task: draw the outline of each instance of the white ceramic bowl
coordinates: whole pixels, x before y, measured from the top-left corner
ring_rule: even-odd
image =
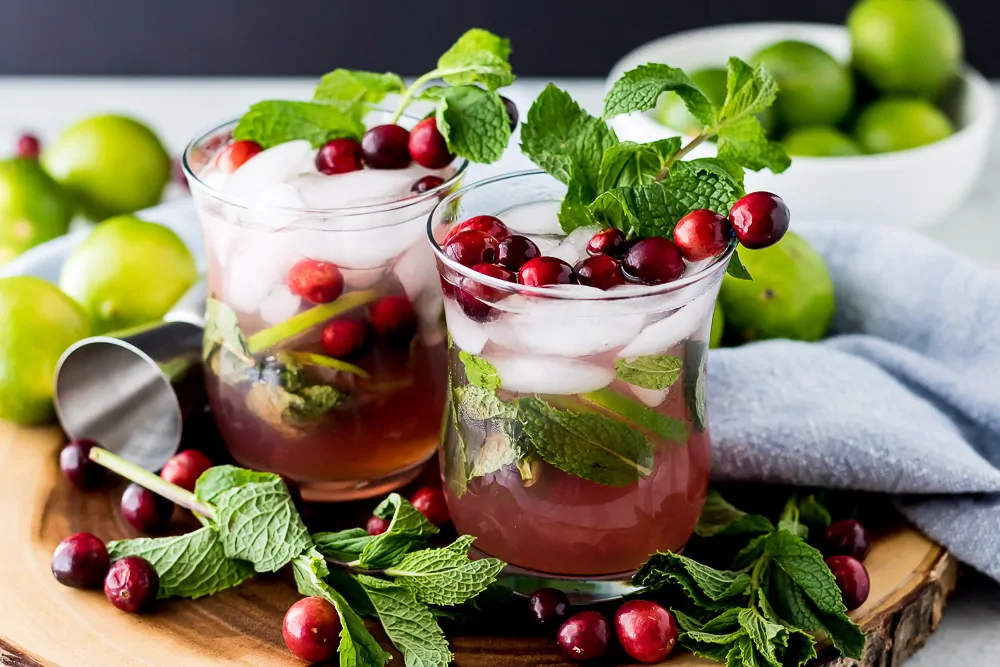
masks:
[[[826,158],[794,157],[792,166],[782,174],[747,172],[747,191],[764,190],[775,192],[784,198],[792,211],[793,220],[826,221],[856,221],[919,227],[934,223],[956,207],[975,184],[987,157],[996,110],[994,92],[984,78],[972,69],[966,69],[953,109],[948,110],[959,129],[945,140],[910,150],[867,156]],[[846,65],[850,57],[849,35],[843,26],[800,23],[753,23],[728,25],[690,31],[655,40],[632,51],[615,65],[608,78],[608,86],[630,69],[649,62],[664,63],[687,70],[724,65],[730,55],[746,59],[766,45],[789,38],[815,44]],[[679,134],[655,121],[649,112],[614,118],[611,122],[620,139],[644,142]],[[706,143],[692,153],[696,158],[714,154],[714,146]]]

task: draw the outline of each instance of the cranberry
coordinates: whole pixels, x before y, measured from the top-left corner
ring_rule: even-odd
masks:
[[[369,307],[369,318],[374,329],[381,336],[400,342],[409,342],[417,328],[417,317],[412,305],[406,297],[401,295],[392,295],[381,298]]]
[[[627,277],[634,282],[650,285],[662,284],[676,279],[682,275],[685,267],[679,250],[671,241],[663,237],[651,237],[637,242],[630,249],[623,262],[623,269]]]
[[[442,178],[432,175],[427,175],[420,179],[412,186],[411,191],[418,194],[422,194],[439,187],[445,182]]]
[[[389,519],[384,519],[373,514],[368,520],[366,526],[366,530],[369,535],[377,535],[385,533],[388,529],[391,522]]]
[[[728,220],[716,212],[706,209],[701,209],[690,212],[679,220],[674,230],[674,242],[684,258],[691,262],[695,262],[715,257],[725,250],[732,236],[732,229]]]
[[[610,630],[607,621],[603,615],[595,611],[583,611],[572,616],[559,628],[557,635],[557,641],[560,648],[567,657],[579,661],[593,660],[601,657],[606,653],[610,638]]]
[[[463,265],[469,267],[482,263],[493,263],[497,260],[498,243],[495,237],[488,235],[484,232],[470,229],[457,234],[445,243],[444,250],[446,256]]]
[[[448,507],[444,494],[440,488],[427,486],[429,487],[423,487],[416,491],[410,499],[410,503],[419,511],[432,523],[437,526],[441,526],[449,522],[450,518]]]
[[[166,481],[193,492],[199,477],[212,466],[212,462],[202,453],[196,450],[189,449],[180,452],[169,459],[160,472],[160,476]]]
[[[489,320],[494,310],[490,303],[495,302],[507,295],[501,291],[470,278],[462,278],[460,282],[462,287],[457,291],[456,299],[468,317],[479,322],[485,322]],[[515,282],[515,276],[510,270],[495,264],[480,263],[473,266],[473,270],[491,277],[508,282]]]
[[[577,278],[580,284],[598,288],[604,290],[626,283],[619,261],[609,256],[598,255],[586,259],[577,264],[575,268]]]
[[[324,661],[337,651],[339,644],[339,636],[342,628],[338,613],[331,603],[320,597],[309,597],[298,601],[289,608],[284,617],[282,625],[282,632],[285,643],[291,653],[297,657],[310,663]]]
[[[378,169],[400,169],[408,167],[411,161],[411,157],[408,147],[410,133],[403,127],[391,124],[376,126],[368,130],[362,139],[361,145],[364,161],[368,166]]]
[[[825,532],[826,551],[831,555],[848,555],[860,561],[864,561],[870,550],[870,541],[866,530],[858,521],[851,519],[846,519],[835,522],[828,526]]]
[[[428,117],[416,124],[410,132],[408,146],[410,154],[415,162],[428,169],[440,169],[447,166],[454,160],[455,156],[449,151],[446,140],[437,127],[436,118]]]
[[[522,266],[518,274],[518,283],[529,286],[542,286],[560,284],[575,284],[577,280],[573,267],[564,261],[555,257],[543,256],[529,261]]]
[[[320,148],[315,159],[316,168],[322,173],[329,175],[345,173],[363,169],[363,160],[361,144],[356,140],[348,138],[338,138],[330,141]]]
[[[234,172],[253,157],[263,151],[263,148],[256,142],[248,140],[237,140],[226,146],[218,155],[216,159],[216,166],[222,171],[228,173]]]
[[[783,200],[778,196],[769,192],[759,191],[748,194],[736,202],[731,209],[729,216],[736,236],[742,245],[751,249],[758,249],[770,246],[778,242],[789,228],[790,212]]]
[[[56,580],[63,585],[76,588],[89,589],[99,588],[104,580],[110,566],[108,551],[103,541],[89,533],[77,533],[66,538],[58,545],[53,554],[51,562],[51,570]]]
[[[16,153],[17,157],[24,159],[37,160],[40,153],[40,140],[34,135],[26,133],[20,136],[17,142]]]
[[[473,230],[482,232],[498,241],[502,241],[509,236],[509,230],[503,222],[494,216],[488,215],[479,215],[468,219],[456,225],[450,229],[444,240],[445,244],[461,232]]]
[[[868,572],[864,565],[859,560],[847,555],[837,555],[827,558],[825,562],[832,572],[843,595],[843,601],[848,610],[852,610],[861,606],[868,598],[870,591],[870,580]]]
[[[569,615],[570,603],[565,593],[559,590],[551,588],[543,588],[537,590],[529,597],[528,604],[531,617],[534,623],[543,628],[550,628],[561,626]]]
[[[513,101],[501,95],[501,99],[504,105],[510,125],[511,132],[515,129],[519,119],[519,113],[517,108]]]
[[[324,352],[329,356],[341,359],[355,359],[364,348],[368,335],[368,325],[361,319],[337,319],[326,325],[321,334],[321,345]]]
[[[106,469],[93,461],[89,457],[90,450],[95,447],[99,447],[98,443],[88,439],[77,439],[69,442],[60,453],[60,466],[64,474],[73,484],[82,489],[94,488],[102,483],[106,477]]]
[[[517,271],[530,260],[540,257],[541,253],[536,244],[525,236],[511,235],[499,242],[497,254],[497,263],[512,271]]]
[[[170,521],[174,507],[172,502],[135,483],[131,483],[126,487],[121,499],[121,513],[123,517],[132,527],[141,532],[154,533],[159,532],[166,528]]]
[[[629,244],[625,234],[621,230],[614,228],[607,228],[599,231],[591,238],[587,245],[587,253],[593,256],[605,255],[620,259],[624,258],[629,249]]]
[[[655,663],[664,660],[673,650],[677,643],[678,635],[678,627],[672,614],[659,604],[646,600],[632,600],[622,605],[615,614],[615,622],[616,634],[623,649],[631,657],[644,663]]]
[[[338,266],[329,262],[309,259],[304,259],[297,262],[289,271],[287,275],[287,285],[292,292],[313,303],[328,303],[338,298],[343,291],[344,283],[342,274]]]
[[[104,589],[107,599],[119,610],[129,613],[137,613],[148,609],[157,597],[159,585],[159,577],[154,567],[146,559],[136,556],[130,556],[117,561],[111,566],[104,581]]]

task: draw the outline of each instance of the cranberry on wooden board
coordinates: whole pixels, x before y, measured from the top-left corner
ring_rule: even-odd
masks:
[[[509,236],[509,231],[505,224],[499,219],[494,216],[488,215],[478,215],[470,218],[450,228],[443,242],[445,244],[455,236],[464,231],[473,230],[482,232],[498,241],[502,241]]]
[[[422,194],[441,186],[445,181],[440,177],[432,175],[427,175],[418,180],[411,188],[411,192]]]
[[[449,150],[445,138],[438,129],[436,119],[431,117],[423,120],[416,124],[410,132],[408,145],[410,154],[415,162],[428,169],[442,169],[451,163],[455,157]]]
[[[522,266],[518,273],[518,282],[523,285],[535,287],[560,284],[577,284],[577,279],[573,267],[563,260],[555,257],[543,256],[529,261]]]
[[[76,486],[82,489],[90,489],[99,486],[106,478],[106,469],[89,459],[90,449],[100,446],[96,442],[88,439],[76,439],[69,442],[60,453],[60,467],[65,476]]]
[[[648,285],[654,285],[661,284],[675,280],[683,274],[685,266],[681,254],[675,245],[669,240],[663,237],[652,237],[636,242],[630,249],[623,262],[623,270],[627,278],[633,281]]]
[[[147,560],[137,556],[130,556],[117,561],[111,565],[104,582],[104,589],[107,599],[119,610],[129,613],[137,613],[147,610],[156,599],[159,585],[158,573]]]
[[[870,551],[870,540],[867,532],[861,523],[852,519],[845,519],[833,523],[828,526],[824,535],[826,546],[825,551],[830,555],[848,555],[860,561],[864,561]]]
[[[843,555],[828,557],[825,562],[832,572],[843,595],[843,601],[848,610],[858,609],[867,599],[870,592],[870,578],[867,570],[861,562],[851,556]]]
[[[385,533],[387,531],[391,521],[380,517],[376,515],[372,515],[368,520],[366,526],[366,530],[369,535],[377,535]]]
[[[369,166],[376,169],[402,169],[410,165],[411,159],[408,146],[410,133],[403,127],[391,124],[374,126],[366,132],[362,139],[361,144],[364,161]]]
[[[338,613],[331,603],[320,597],[307,597],[293,604],[285,614],[282,624],[282,633],[286,646],[293,655],[309,662],[318,662],[326,660],[336,652],[340,641],[339,636],[342,628]]]
[[[369,320],[376,333],[385,338],[398,342],[409,342],[417,328],[417,315],[412,305],[405,295],[391,295],[383,297],[372,304],[368,310]]]
[[[237,140],[226,146],[218,155],[216,159],[216,165],[219,170],[228,173],[234,172],[254,156],[263,151],[263,149],[258,143],[248,140]]]
[[[695,262],[715,257],[722,253],[728,246],[733,233],[728,219],[713,211],[706,209],[701,209],[690,212],[680,219],[674,229],[674,242],[684,258],[691,262]]]
[[[410,499],[410,503],[427,518],[428,521],[437,526],[441,526],[450,522],[450,516],[445,496],[440,488],[427,486],[417,490]]]
[[[182,451],[170,458],[164,466],[160,473],[161,478],[171,483],[193,492],[198,478],[212,466],[212,462],[202,452],[190,449]]]
[[[541,252],[535,243],[525,236],[517,235],[511,235],[500,241],[497,253],[497,263],[511,271],[517,271],[527,262],[541,256]]]
[[[38,159],[40,152],[41,145],[39,140],[35,135],[26,133],[22,135],[18,138],[16,149],[16,154],[18,158],[33,160]]]
[[[51,559],[51,571],[58,582],[66,586],[83,589],[99,589],[110,567],[109,555],[105,543],[100,539],[89,533],[78,533],[65,538],[56,548]]]
[[[535,591],[528,599],[528,607],[532,621],[539,627],[548,629],[561,626],[567,618],[571,607],[568,598],[564,592],[551,588],[543,588]]]
[[[343,293],[344,283],[342,274],[338,266],[329,262],[310,259],[302,259],[292,266],[287,275],[287,285],[291,292],[313,303],[327,303],[335,300]]]
[[[174,510],[174,504],[170,501],[135,483],[130,483],[123,493],[121,500],[121,513],[126,522],[138,531],[148,533],[157,533],[162,531],[168,526]]]
[[[676,646],[678,637],[678,627],[672,614],[659,604],[646,600],[632,600],[622,605],[615,614],[615,628],[620,645],[629,656],[644,663],[657,663],[669,656]]]
[[[360,142],[349,138],[337,138],[328,142],[318,150],[315,160],[316,169],[324,174],[331,175],[351,172],[363,169],[363,156]]]
[[[332,357],[345,360],[356,358],[364,348],[367,340],[368,326],[364,321],[357,319],[345,318],[331,321],[322,329],[320,342],[324,353]]]
[[[597,611],[583,611],[572,616],[559,628],[557,635],[557,642],[564,655],[576,661],[583,661],[592,660],[602,657],[606,653],[610,638],[610,630],[609,625],[605,617]]]
[[[581,261],[574,268],[579,284],[594,287],[602,290],[606,290],[612,287],[625,284],[626,281],[619,261],[609,256],[600,255],[591,257]]]
[[[614,228],[608,228],[597,231],[587,244],[587,253],[593,256],[600,255],[607,255],[619,259],[624,258],[629,249],[629,244],[625,234],[621,230]]]
[[[490,264],[495,262],[497,258],[498,242],[495,237],[474,229],[469,229],[458,233],[446,242],[443,249],[446,256],[464,266],[471,267],[477,264],[485,263]]]
[[[763,191],[748,193],[732,206],[729,217],[735,234],[741,244],[750,249],[758,249],[770,246],[779,241],[788,229],[790,221],[790,212],[783,200],[775,194]]]

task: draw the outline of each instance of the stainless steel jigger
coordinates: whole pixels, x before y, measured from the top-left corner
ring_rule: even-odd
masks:
[[[80,340],[67,349],[58,362],[55,384],[55,409],[62,427],[71,438],[89,438],[129,461],[151,471],[158,471],[176,451],[180,442],[185,417],[205,403],[201,356],[206,294],[204,279],[189,291],[161,321],[126,330]]]

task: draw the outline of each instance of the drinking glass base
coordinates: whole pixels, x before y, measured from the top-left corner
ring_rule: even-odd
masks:
[[[303,501],[316,503],[337,502],[360,500],[385,495],[394,491],[414,480],[420,473],[427,460],[422,460],[408,468],[389,476],[374,480],[354,481],[340,481],[298,482]]]

